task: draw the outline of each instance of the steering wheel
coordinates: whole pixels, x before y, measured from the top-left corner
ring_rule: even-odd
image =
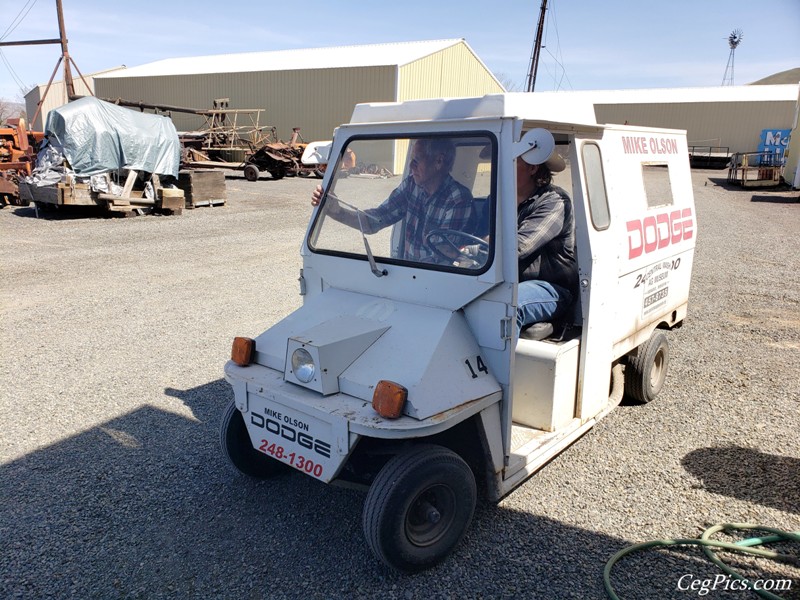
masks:
[[[480,267],[485,263],[490,247],[487,241],[459,230],[437,229],[429,232],[425,237],[425,245],[438,257],[449,263],[466,260],[471,262],[473,267]],[[461,249],[468,245],[477,246],[477,256],[472,256]],[[450,254],[444,252],[439,246],[451,251]],[[459,240],[467,243],[457,244]]]

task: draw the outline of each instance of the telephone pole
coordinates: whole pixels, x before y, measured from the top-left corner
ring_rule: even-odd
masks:
[[[530,61],[530,66],[526,84],[526,92],[533,92],[535,87],[537,73],[541,48],[543,40],[543,34],[545,18],[547,7],[547,0],[542,0],[536,35],[535,38]]]
[[[68,42],[64,22],[62,0],[55,0],[56,4],[57,16],[59,31],[59,38],[49,39],[19,41],[7,42],[0,42],[0,47],[5,46],[56,44],[61,45],[61,53],[56,64],[43,95],[37,106],[36,113],[31,123],[35,123],[41,110],[41,107],[51,86],[60,65],[63,61],[64,80],[68,99],[71,100],[78,98],[75,91],[74,82],[70,65],[74,66],[89,93],[93,94],[87,83],[76,64],[69,54],[68,47]]]

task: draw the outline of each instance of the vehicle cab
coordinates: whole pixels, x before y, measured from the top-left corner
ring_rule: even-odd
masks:
[[[237,338],[224,373],[236,396],[221,420],[221,446],[233,465],[250,476],[268,477],[290,466],[322,481],[367,488],[363,517],[364,535],[376,558],[405,573],[427,568],[444,559],[459,542],[471,522],[478,485],[497,501],[580,437],[620,401],[623,391],[641,403],[653,400],[665,382],[669,353],[665,332],[680,325],[686,316],[696,228],[685,131],[596,124],[592,104],[550,104],[533,94],[501,94],[481,97],[356,105],[351,122],[338,128],[331,143],[321,201],[313,213],[303,245],[300,287],[304,305],[254,339]],[[568,167],[553,180],[570,195],[574,207],[580,294],[570,312],[545,339],[527,339],[517,331],[517,210],[515,161],[531,153],[560,153]],[[462,195],[459,229],[436,226],[440,218],[423,201],[410,214],[387,210],[383,202],[408,180],[413,147],[419,140],[447,140],[455,152],[449,174]],[[345,170],[337,164],[355,154],[360,167]],[[412,235],[425,242],[412,248]]]

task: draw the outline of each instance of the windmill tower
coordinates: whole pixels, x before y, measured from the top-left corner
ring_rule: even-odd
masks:
[[[727,37],[730,49],[730,53],[721,86],[727,85],[732,86],[734,85],[734,64],[735,50],[741,42],[743,37],[743,33],[741,29],[736,29]]]

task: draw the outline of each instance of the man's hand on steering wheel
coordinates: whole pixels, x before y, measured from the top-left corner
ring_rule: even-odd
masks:
[[[429,232],[425,237],[425,244],[436,256],[448,262],[458,263],[467,260],[470,268],[481,267],[485,262],[489,252],[489,242],[467,233],[458,230],[438,229]]]

